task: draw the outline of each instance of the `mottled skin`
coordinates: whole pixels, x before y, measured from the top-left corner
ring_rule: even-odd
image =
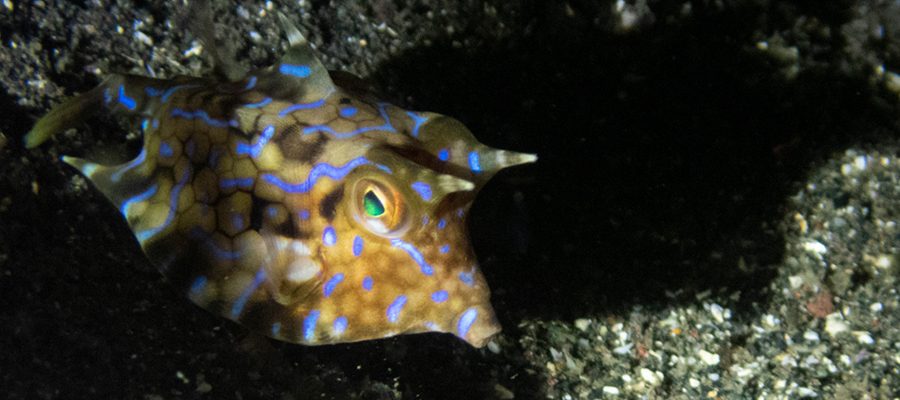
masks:
[[[491,149],[479,143],[459,121],[433,113],[406,111],[351,90],[353,80],[339,74],[330,76],[300,33],[286,23],[292,46],[280,63],[236,81],[186,77],[162,80],[130,75],[113,75],[93,90],[53,108],[26,137],[26,145],[33,148],[55,133],[76,125],[97,109],[145,114],[143,151],[136,159],[123,165],[105,166],[69,156],[62,159],[80,170],[123,214],[149,259],[196,304],[276,339],[305,344],[348,342],[426,331],[452,332],[478,348],[500,330],[489,301],[489,289],[479,269],[467,236],[464,218],[478,191],[493,174],[507,166],[534,161],[535,156]]]

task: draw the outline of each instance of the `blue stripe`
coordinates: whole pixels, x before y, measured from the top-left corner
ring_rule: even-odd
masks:
[[[225,188],[229,188],[237,186],[244,187],[250,187],[253,183],[253,178],[236,178],[234,179],[224,179],[220,180],[220,187]]]
[[[336,181],[341,179],[352,170],[358,166],[371,163],[366,158],[361,156],[350,161],[342,167],[336,167],[326,163],[320,163],[313,167],[305,181],[297,184],[289,184],[284,182],[278,177],[272,174],[266,174],[262,177],[265,181],[270,183],[287,192],[294,193],[304,193],[309,191],[316,183],[319,178],[324,175]]]
[[[154,194],[157,189],[157,185],[153,185],[152,187],[145,191],[137,195],[130,198],[123,202],[120,208],[121,214],[127,218],[127,209],[131,204],[140,202],[145,200]]]
[[[363,250],[364,244],[364,240],[358,235],[354,238],[352,250],[354,256],[359,257],[361,254]]]
[[[272,125],[268,125],[260,134],[260,135],[257,139],[257,143],[252,146],[250,146],[244,143],[238,143],[236,151],[237,154],[250,154],[253,158],[258,157],[266,143],[270,140],[274,133],[275,127]]]
[[[268,104],[272,101],[272,97],[266,97],[261,101],[257,103],[246,104],[242,107],[247,108],[257,108],[262,107]]]
[[[426,275],[432,275],[434,272],[433,268],[425,262],[424,258],[421,253],[415,247],[415,246],[400,239],[391,239],[391,244],[396,247],[401,249],[407,252],[421,268],[423,273]]]
[[[464,339],[469,330],[476,319],[478,313],[476,309],[470,308],[461,316],[458,322],[457,328],[459,337]]]
[[[119,91],[118,97],[118,101],[124,105],[129,109],[133,110],[136,106],[136,102],[134,99],[127,97],[124,90],[124,86],[120,86]]]
[[[258,287],[265,279],[264,269],[259,269],[255,275],[253,280],[244,290],[235,302],[231,312],[232,318],[237,318],[241,314],[242,310],[249,298]]]
[[[344,316],[339,316],[334,320],[333,325],[334,333],[335,335],[339,335],[343,333],[346,329],[347,327],[347,318]]]
[[[327,297],[331,294],[337,285],[343,281],[344,277],[343,273],[338,273],[333,276],[324,286],[324,296]]]
[[[469,153],[468,158],[469,164],[472,171],[479,172],[482,170],[479,161],[479,155],[478,153],[473,151]]]
[[[317,324],[317,320],[320,314],[319,310],[311,310],[303,322],[303,331],[304,337],[307,341],[311,341],[314,337],[314,332]]]
[[[166,102],[171,95],[176,91],[180,89],[187,88],[192,88],[199,87],[199,85],[181,85],[173,87],[172,87],[168,89],[163,93],[161,98],[161,102]]]
[[[187,182],[191,171],[189,167],[188,167],[176,186],[172,188],[170,195],[169,212],[164,223],[159,226],[137,233],[136,237],[141,244],[148,239],[166,228],[174,219],[177,209],[178,195]]]
[[[282,74],[291,75],[301,78],[304,78],[310,75],[311,71],[310,67],[305,65],[301,65],[281,64],[279,69]]]
[[[419,133],[419,130],[422,124],[427,121],[427,118],[418,115],[412,112],[408,111],[405,113],[415,121],[415,125],[412,131],[412,136],[417,137]]]
[[[390,322],[395,322],[399,319],[399,315],[407,300],[407,296],[401,295],[396,298],[388,308],[386,314]]]
[[[316,108],[322,106],[326,100],[327,97],[312,103],[296,104],[289,106],[278,113],[278,115],[281,119],[285,117],[292,112],[297,110],[304,109]]]
[[[374,126],[362,127],[346,133],[339,133],[335,131],[327,125],[315,125],[307,127],[302,130],[303,134],[308,134],[323,131],[331,134],[340,139],[350,137],[362,133],[375,130],[382,130],[392,132],[396,132],[396,129],[391,124],[385,109],[388,104],[386,103],[379,103],[379,111],[386,124],[379,126]],[[280,113],[279,116],[283,116]]]
[[[211,126],[221,128],[232,127],[236,127],[238,124],[236,120],[231,120],[227,121],[210,118],[206,112],[202,110],[197,110],[192,112],[179,109],[173,109],[169,115],[173,117],[180,117],[188,119],[199,118]]]
[[[430,201],[432,196],[431,186],[421,181],[417,181],[413,183],[412,182],[411,187],[426,201]]]

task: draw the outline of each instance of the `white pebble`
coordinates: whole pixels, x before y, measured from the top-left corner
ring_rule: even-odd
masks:
[[[841,332],[847,331],[849,329],[848,325],[844,322],[842,314],[839,311],[834,313],[830,314],[826,317],[826,325],[825,329],[831,336],[835,336],[837,334]]]
[[[719,355],[708,352],[704,350],[700,350],[699,353],[700,358],[708,365],[715,365],[719,364],[720,360]]]

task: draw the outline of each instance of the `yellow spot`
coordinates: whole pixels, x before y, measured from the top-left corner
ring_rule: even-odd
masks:
[[[258,158],[255,159],[256,165],[260,170],[271,171],[275,171],[279,169],[283,161],[283,156],[277,146],[271,144],[264,146]]]

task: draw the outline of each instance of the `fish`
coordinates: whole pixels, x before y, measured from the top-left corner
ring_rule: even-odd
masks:
[[[234,78],[213,76],[160,79],[135,75],[111,74],[95,88],[60,103],[38,120],[24,138],[25,148],[33,149],[55,134],[81,125],[97,111],[142,115],[143,148],[134,159],[117,166],[65,155],[60,159],[78,170],[119,210],[148,259],[182,293],[200,307],[241,324],[249,330],[283,341],[308,345],[354,342],[414,333],[441,332],[453,334],[475,347],[484,347],[501,329],[490,301],[490,292],[467,235],[466,216],[478,192],[500,169],[536,161],[537,155],[494,149],[480,143],[460,121],[437,113],[409,111],[379,100],[359,87],[360,78],[326,70],[310,43],[284,15],[278,13],[290,45],[278,63]]]

